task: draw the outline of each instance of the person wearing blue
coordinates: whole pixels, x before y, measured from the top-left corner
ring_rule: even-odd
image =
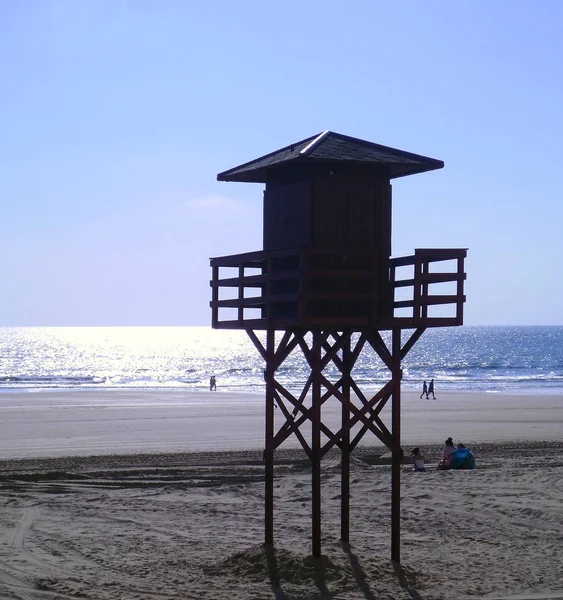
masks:
[[[463,443],[459,443],[456,451],[452,458],[451,467],[453,469],[475,469],[476,467],[475,459],[469,448],[466,447]]]

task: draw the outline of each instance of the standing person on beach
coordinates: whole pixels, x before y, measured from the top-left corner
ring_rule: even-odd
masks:
[[[432,394],[434,400],[435,399],[436,399],[434,392],[434,379],[431,379],[430,383],[428,387],[427,395],[427,399],[428,399],[430,394]]]
[[[422,392],[420,396],[420,398],[421,400],[424,395],[428,400],[428,393],[427,382],[425,381],[424,380],[423,385]]]
[[[216,380],[215,376],[211,376],[210,379],[210,391],[216,391]]]

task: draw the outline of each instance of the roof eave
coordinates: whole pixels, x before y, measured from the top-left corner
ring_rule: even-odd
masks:
[[[241,173],[235,173],[231,175],[227,172],[218,174],[217,177],[217,181],[226,182],[233,182],[256,183],[266,183],[266,178],[265,169],[261,168],[253,171],[245,171]]]
[[[306,160],[296,156],[293,160],[271,165],[264,166],[257,169],[243,170],[233,169],[217,174],[217,180],[224,182],[265,183],[269,180],[268,174],[285,168],[289,165],[299,163],[306,163],[311,164],[315,162],[319,163],[369,166],[376,170],[379,168],[385,168],[388,172],[391,179],[403,177],[440,169],[444,168],[444,162],[436,159],[429,159],[424,163],[411,164],[401,163],[368,163],[361,161],[350,161],[344,160],[338,161],[334,161],[319,159],[310,159]]]
[[[390,178],[395,179],[411,175],[419,174],[444,168],[444,163],[445,162],[433,159],[433,164],[424,164],[412,165],[396,164],[391,166]]]

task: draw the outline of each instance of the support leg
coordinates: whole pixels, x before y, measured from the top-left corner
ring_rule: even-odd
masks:
[[[341,457],[341,541],[345,543],[349,543],[350,475],[350,433],[348,429],[350,418],[350,396],[351,384],[350,384],[352,364],[351,347],[351,332],[345,332],[346,340],[343,346],[342,375],[342,429],[344,433],[342,437]]]
[[[400,426],[401,408],[401,396],[400,392],[401,380],[401,329],[394,329],[392,332],[392,357],[393,363],[392,378],[393,382],[392,403],[392,436],[393,440],[392,459],[391,524],[391,560],[400,563],[400,481],[402,456]]]
[[[321,422],[321,336],[320,332],[313,332],[312,365],[312,442],[311,446],[312,454],[312,554],[316,557],[321,557],[321,430],[320,426]]]
[[[265,450],[264,454],[265,468],[265,543],[272,545],[274,540],[273,531],[274,522],[273,515],[274,469],[274,372],[275,330],[267,329],[266,352],[266,369],[265,373],[266,387],[266,412],[265,435]]]

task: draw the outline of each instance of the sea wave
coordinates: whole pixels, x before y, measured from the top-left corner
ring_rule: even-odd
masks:
[[[11,375],[0,375],[0,386],[7,386],[11,385],[16,386],[52,386],[56,387],[65,386],[96,385],[107,383],[108,377],[92,376],[31,376],[21,375],[17,376]]]
[[[0,328],[0,390],[58,388],[123,388],[142,389],[176,388],[199,390],[208,389],[210,375],[216,375],[219,390],[256,391],[264,388],[264,362],[244,333],[216,331],[205,328]],[[563,388],[563,327],[543,328],[485,328],[451,328],[427,331],[403,361],[403,387],[407,390],[420,389],[423,380],[435,379],[436,390],[510,391]],[[360,354],[352,375],[360,387],[375,388],[389,380],[389,371],[373,351]],[[276,370],[276,377],[287,388],[295,392],[303,389],[309,374],[309,367],[301,355],[296,351]],[[338,369],[330,363],[323,373],[335,382],[340,376]]]

